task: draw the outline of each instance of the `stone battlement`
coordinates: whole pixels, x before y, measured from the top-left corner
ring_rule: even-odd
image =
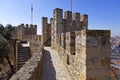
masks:
[[[110,30],[89,30],[88,27],[88,15],[86,14],[82,15],[78,12],[72,14],[72,12],[70,11],[65,11],[63,16],[63,10],[59,8],[57,8],[53,10],[53,18],[51,18],[50,22],[50,26],[48,26],[48,19],[47,17],[43,17],[42,20],[42,39],[43,43],[44,46],[48,46],[49,45],[44,45],[45,44],[50,40],[51,48],[57,50],[64,64],[67,68],[73,80],[100,80],[110,80],[110,74],[109,76],[110,68],[109,70],[110,63],[110,59],[109,55],[110,51]],[[64,19],[63,17],[64,15]]]
[[[41,41],[41,35],[37,35],[37,25],[35,25],[29,24],[31,25],[27,24],[20,24],[22,25],[17,25],[19,26],[14,27],[14,31],[12,33],[12,39],[17,39],[30,41],[33,40],[39,42]]]
[[[42,35],[46,35],[41,37],[43,37],[42,40],[43,38],[42,43],[45,44],[46,44],[47,40],[50,39],[54,41],[50,43],[52,44],[56,44],[55,37],[59,40],[58,41],[57,43],[60,43],[60,33],[64,32],[75,31],[83,29],[88,29],[88,15],[84,14],[85,15],[80,15],[80,13],[76,12],[78,13],[74,13],[73,16],[71,11],[65,11],[64,14],[64,19],[63,16],[63,10],[59,8],[57,8],[53,10],[53,18],[50,19],[50,23],[48,25],[48,18],[46,17],[42,17]]]
[[[17,27],[28,28],[28,29],[33,28],[37,28],[37,25],[29,24],[25,24],[21,23],[23,24],[17,26]]]

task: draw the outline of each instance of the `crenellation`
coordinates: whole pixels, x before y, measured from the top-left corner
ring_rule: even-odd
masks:
[[[24,25],[25,24],[21,23],[21,26],[24,27]]]
[[[64,19],[63,18],[63,10],[59,8],[55,8],[57,9],[54,9],[54,17],[53,17],[56,21]]]
[[[46,17],[42,17],[42,25],[46,26],[48,23],[48,18]]]
[[[64,19],[68,19],[66,20],[70,22],[72,21],[72,11],[65,11],[64,14]]]
[[[82,24],[82,29],[88,29],[88,16],[89,15],[85,14],[80,16]]]
[[[30,24],[30,28],[33,28],[33,24]]]
[[[61,36],[60,33],[65,32],[73,31],[77,31],[83,29],[83,24],[82,25],[83,22],[80,21],[80,13],[78,13],[78,12],[73,14],[73,15],[72,17],[72,12],[70,11],[65,11],[64,14],[64,19],[63,16],[63,9],[58,8],[54,9],[53,14],[53,19],[50,19],[51,29],[51,39],[54,41],[51,41],[52,47],[54,44],[54,49],[56,45],[56,49],[57,47],[57,42],[60,46],[61,42],[60,43],[61,38],[60,40]],[[47,17],[44,17],[44,25],[42,21],[42,26],[45,26],[42,28],[45,29],[41,31],[44,31],[42,32],[49,33],[48,31],[50,30],[46,29],[49,27],[44,27],[47,26],[48,26]],[[47,37],[45,38],[47,41],[48,37],[45,33],[44,37]],[[86,20],[84,19],[83,19],[84,21]],[[84,23],[85,24],[85,21]],[[87,27],[86,28],[87,30]]]
[[[30,24],[32,25],[27,24],[23,24],[23,23],[15,27],[14,31],[12,33],[12,39],[26,40],[30,41],[31,40],[35,40],[35,37],[31,37],[34,36],[38,37],[37,36],[37,25],[34,25]],[[40,42],[39,40],[38,42]]]
[[[25,27],[28,28],[29,26],[29,24],[26,24]]]
[[[79,24],[80,20],[80,13],[77,12],[73,14],[72,19],[73,20],[77,21]]]

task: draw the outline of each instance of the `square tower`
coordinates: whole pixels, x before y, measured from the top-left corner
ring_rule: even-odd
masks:
[[[54,34],[50,36],[52,37],[51,38],[54,42],[52,44],[52,48],[56,48],[57,50],[57,46],[60,45],[60,37],[61,35],[60,34],[64,31],[63,22],[63,10],[59,8],[57,8],[54,10],[53,21],[53,22],[51,26],[52,30],[50,31]]]
[[[77,73],[75,73],[80,75],[78,75],[81,80],[110,80],[110,67],[109,69],[110,63],[110,31],[108,30],[80,30],[82,31],[77,31],[76,34],[76,54],[74,66],[76,65],[75,70],[77,70]],[[78,65],[80,66],[77,66]]]

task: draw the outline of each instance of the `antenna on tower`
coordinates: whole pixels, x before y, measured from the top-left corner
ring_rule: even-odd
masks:
[[[71,12],[72,10],[72,0],[71,0],[70,4]]]
[[[33,5],[31,3],[31,24],[33,24]]]

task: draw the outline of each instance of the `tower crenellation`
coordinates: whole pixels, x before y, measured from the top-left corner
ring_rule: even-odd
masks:
[[[68,20],[70,23],[72,20],[72,11],[65,11],[64,14],[64,19]]]
[[[28,24],[25,25],[27,29],[29,26]]]
[[[37,37],[37,25],[31,25],[33,24],[27,25],[29,24],[23,24],[23,23],[15,27],[13,32],[12,33],[12,38],[17,39],[23,40],[27,40],[28,36],[36,35]]]
[[[81,16],[82,28],[84,29],[88,29],[88,15],[86,14],[82,15]]]
[[[46,17],[42,17],[42,24],[45,28],[47,26],[48,22],[48,18]]]
[[[59,8],[56,8],[53,13],[54,13],[53,18],[57,21],[58,20],[62,20],[63,16],[63,10]]]
[[[77,12],[73,14],[72,20],[74,20],[78,22],[80,22],[80,13]]]

